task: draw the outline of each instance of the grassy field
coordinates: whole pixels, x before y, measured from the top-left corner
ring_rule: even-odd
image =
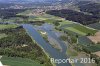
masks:
[[[57,20],[65,20],[62,18],[51,15],[47,14],[37,15],[31,14],[33,13],[32,10],[28,10],[26,11],[18,14],[16,15],[20,15],[29,16],[29,19],[27,20],[32,21],[43,21],[49,23],[55,22]]]
[[[74,32],[81,35],[85,35],[87,34],[73,27],[67,27],[69,28],[64,28],[66,29]]]
[[[59,28],[63,28],[64,30],[68,30],[76,33],[83,36],[87,35],[88,33],[93,34],[94,34],[98,31],[96,30],[94,30],[90,28],[84,26],[73,22],[71,21],[64,21],[66,22],[61,22]]]
[[[15,25],[0,25],[0,30],[4,29],[15,28],[19,26]]]
[[[17,17],[13,17],[8,19],[3,19],[3,23],[4,22],[16,22],[21,21],[19,22],[23,21],[23,18]],[[1,23],[2,21],[2,20],[0,21]]]
[[[84,27],[86,26],[79,25],[75,25],[77,26],[73,26],[68,28],[67,29],[75,32],[81,35],[87,35],[88,33],[93,34],[97,33],[96,32],[96,30],[94,30]]]
[[[60,23],[60,26],[70,24],[74,24],[72,21],[64,20]]]
[[[29,59],[19,58],[9,57],[3,56],[1,60],[1,61],[4,65],[13,66],[44,66],[42,65],[41,65],[34,61]]]
[[[16,14],[19,15],[21,15],[28,16],[26,15],[33,11],[29,10],[26,10],[26,11]]]
[[[56,21],[62,21],[63,19],[63,18],[52,16],[53,15],[43,14],[45,15],[36,16],[35,18],[33,17],[29,18],[30,21],[43,21],[48,23],[52,23]]]
[[[27,10],[23,12],[16,15],[18,15],[29,16],[28,21],[43,21],[49,23],[50,23],[60,20],[66,20],[63,18],[51,15],[44,13],[46,14],[35,15],[33,12],[33,10]],[[16,19],[14,20],[13,18],[14,22]],[[21,20],[21,19],[20,18],[20,20]]]

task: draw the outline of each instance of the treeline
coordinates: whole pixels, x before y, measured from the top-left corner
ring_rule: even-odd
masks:
[[[49,59],[47,57],[43,51],[36,43],[37,42],[33,42],[31,38],[30,38],[22,27],[18,27],[20,28],[10,29],[0,30],[0,33],[4,33],[8,35],[8,36],[1,39],[0,40],[0,55],[7,55],[9,57],[16,57],[27,58],[38,61],[39,63],[44,65],[45,66],[52,66],[52,64],[51,64]]]
[[[100,65],[100,57],[95,54],[92,53],[99,51],[100,49],[99,47],[98,49],[99,45],[100,43],[97,44],[98,46],[94,46],[97,45],[95,44],[91,41],[85,36],[80,36],[74,33],[75,34],[71,34],[66,31],[65,31],[61,29],[56,28],[57,30],[62,31],[68,35],[66,38],[66,36],[62,36],[59,38],[65,41],[65,40],[69,40],[68,41],[70,44],[69,48],[70,47],[72,46],[73,48],[74,49],[79,52],[83,52],[87,53],[87,54],[90,58],[95,60],[95,62],[97,65],[98,66]],[[81,42],[80,43],[80,41],[81,41]],[[92,48],[91,49],[91,47],[92,47]]]
[[[79,3],[75,5],[78,5],[81,11],[90,13],[94,15],[95,16],[100,17],[100,3],[96,3],[86,2],[81,1],[83,2],[79,2]]]
[[[63,9],[61,10],[55,10],[47,11],[46,13],[57,16],[64,18],[67,20],[68,20],[80,23],[86,25],[94,23],[99,22],[100,18],[99,20],[99,17],[92,15],[87,15],[83,13],[71,10]]]
[[[0,1],[0,9],[3,8],[8,8],[6,7],[14,6],[14,4],[12,3],[1,3]]]
[[[3,9],[5,10],[0,9],[0,18],[4,19],[8,19],[12,17],[22,17],[23,18],[27,16],[25,16],[15,15],[17,14],[26,10],[27,9]]]

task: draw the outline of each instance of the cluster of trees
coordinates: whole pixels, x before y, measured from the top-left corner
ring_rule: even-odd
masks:
[[[60,39],[64,41],[68,40],[67,39],[67,37],[65,36],[60,36]]]
[[[95,58],[95,63],[96,61],[97,65],[98,66],[100,65],[100,57],[96,56],[98,55],[92,54],[90,56],[91,58]]]
[[[72,45],[74,49],[80,52],[82,51],[83,53],[83,51],[87,53],[87,55],[88,53],[91,59],[94,58],[96,58],[94,60],[96,61],[97,65],[98,66],[99,66],[100,62],[100,57],[96,56],[98,55],[92,54],[91,50],[89,50],[89,46],[91,45],[87,45],[87,46],[83,44],[79,44],[78,41],[78,40],[80,36],[76,34],[74,35],[69,33],[65,31],[63,32],[69,35],[67,37],[63,36],[60,37],[61,39],[65,41],[68,40],[68,42]],[[57,30],[61,31],[63,30],[59,29]],[[94,46],[94,43],[90,44],[92,45],[93,44]],[[98,44],[100,44],[99,42]],[[96,47],[95,46],[95,48],[96,48]]]
[[[35,25],[39,25],[40,26],[44,24],[46,22],[42,21],[29,21],[27,22],[32,24],[33,23]]]
[[[90,13],[94,15],[95,16],[99,17],[100,19],[100,3],[96,3],[84,2],[80,2],[76,5],[78,5],[81,11]]]
[[[26,10],[27,9],[0,9],[0,18],[4,19],[8,19],[12,17],[22,17],[22,18],[26,16],[19,16],[15,15],[17,14]]]
[[[13,2],[12,4],[10,3],[8,3],[4,4],[6,3],[1,3],[0,1],[0,10],[2,8],[6,8],[12,6],[14,6]]]
[[[55,10],[47,11],[47,13],[53,15],[61,17],[66,19],[67,20],[68,20],[80,23],[86,25],[94,23],[99,22],[100,18],[99,20],[99,17],[92,15],[87,15],[81,12],[74,11],[72,10],[63,9],[61,10]]]
[[[37,42],[33,42],[31,38],[30,38],[22,27],[17,28],[11,29],[0,30],[0,33],[4,33],[8,35],[8,36],[1,39],[0,40],[0,55],[7,55],[9,57],[16,57],[27,58],[38,61],[40,64],[44,64],[46,66],[52,66],[52,64],[51,64],[49,59],[47,57],[43,51],[36,43]]]
[[[61,21],[57,20],[52,23],[56,26],[59,26]]]

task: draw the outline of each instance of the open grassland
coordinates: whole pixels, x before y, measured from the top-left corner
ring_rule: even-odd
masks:
[[[15,28],[19,26],[17,25],[11,25],[7,24],[9,25],[0,25],[0,30],[6,29]]]
[[[32,60],[23,58],[13,57],[9,57],[3,56],[1,60],[3,64],[3,65],[14,66],[44,66]]]

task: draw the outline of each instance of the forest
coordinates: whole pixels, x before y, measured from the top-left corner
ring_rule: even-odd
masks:
[[[0,18],[4,19],[8,19],[12,17],[18,17],[27,18],[27,16],[25,16],[15,15],[17,14],[26,10],[27,9],[0,9]]]
[[[68,20],[80,23],[84,25],[86,25],[94,23],[99,22],[100,18],[99,20],[99,17],[93,15],[89,15],[79,12],[71,10],[65,9],[61,9],[63,10],[55,10],[47,11],[47,13],[53,15],[61,17],[66,19],[67,20]]]
[[[81,11],[90,13],[100,18],[100,3],[94,3],[84,2],[80,2],[77,4],[75,4],[79,6],[77,7],[79,7]]]
[[[6,33],[4,34],[8,35],[5,37],[0,39],[0,55],[5,55],[9,57],[17,57],[26,58],[37,61],[41,64],[43,64],[45,66],[52,66],[52,64],[51,64],[49,59],[42,49],[38,46],[38,44],[29,37],[25,31],[22,26],[20,26],[16,28],[8,29],[0,30],[0,34]]]

